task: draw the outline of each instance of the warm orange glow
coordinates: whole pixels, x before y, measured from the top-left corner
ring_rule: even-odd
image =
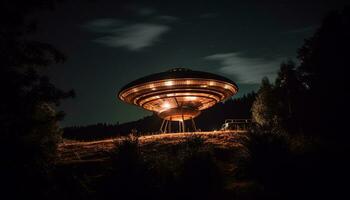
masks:
[[[173,81],[168,81],[163,84],[166,86],[172,86],[174,84]]]
[[[184,97],[185,99],[186,100],[191,101],[192,100],[196,100],[198,98],[194,96],[188,96]]]
[[[167,102],[166,102],[162,104],[162,108],[167,109],[168,109],[172,106]]]
[[[169,78],[167,79],[162,79],[150,81],[145,81],[126,88],[119,93],[119,98],[124,101],[144,108],[145,109],[151,111],[156,112],[161,118],[174,121],[180,121],[193,118],[199,115],[200,111],[211,107],[217,103],[226,99],[237,93],[238,88],[234,83],[222,80],[223,79],[191,78]]]

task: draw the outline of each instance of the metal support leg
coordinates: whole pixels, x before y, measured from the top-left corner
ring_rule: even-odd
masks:
[[[195,122],[193,118],[191,118],[193,127],[194,128],[194,132],[198,131],[197,130]]]
[[[171,119],[170,117],[169,126],[169,133],[171,133]]]
[[[163,119],[160,129],[160,132],[163,133],[164,133],[163,127],[165,123],[165,121],[167,120]]]
[[[183,132],[186,132],[185,125],[185,121],[182,121],[182,128]]]
[[[166,120],[165,121],[165,125],[163,131],[164,129],[163,133],[167,133],[168,123],[170,121]]]
[[[185,132],[186,132],[185,126],[185,122],[182,110],[181,112],[182,120],[182,131]]]

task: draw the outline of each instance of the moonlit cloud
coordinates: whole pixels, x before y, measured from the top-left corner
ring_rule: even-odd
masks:
[[[209,60],[218,61],[221,65],[219,71],[223,73],[228,75],[233,76],[237,79],[237,82],[247,84],[253,84],[260,83],[262,78],[266,76],[271,80],[275,78],[279,67],[281,62],[282,62],[282,58],[269,59],[263,58],[253,58],[247,57],[240,53],[234,52],[224,53],[216,54],[205,57],[205,59]]]
[[[107,36],[101,37],[94,40],[95,42],[103,44],[107,46],[116,47],[124,47],[132,51],[136,51],[141,49],[147,47],[151,46],[159,40],[160,40],[161,35],[170,30],[170,27],[166,26],[167,25],[153,24],[140,23],[138,24],[133,24],[125,26],[111,30]]]
[[[116,19],[107,18],[103,19],[97,19],[87,23],[81,27],[93,32],[97,33],[102,35],[92,41],[102,44],[106,46],[115,47],[123,47],[129,50],[133,51],[137,51],[142,49],[154,45],[158,41],[159,41],[162,35],[170,30],[170,26],[158,23],[130,23]]]
[[[162,15],[157,12],[154,8],[150,7],[143,6],[137,5],[133,5],[126,8],[135,14],[134,15],[140,19],[134,22],[110,18],[95,19],[81,26],[87,30],[98,34],[97,38],[93,39],[92,41],[106,46],[124,48],[131,51],[137,51],[142,49],[148,47],[155,45],[161,38],[165,33],[171,30],[171,23],[176,21],[179,19],[177,17],[168,15]]]

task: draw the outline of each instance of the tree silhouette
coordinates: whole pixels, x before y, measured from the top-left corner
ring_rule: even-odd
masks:
[[[47,178],[48,165],[52,160],[55,153],[57,144],[60,141],[61,131],[57,123],[63,116],[63,112],[59,112],[55,111],[55,107],[59,104],[61,99],[67,98],[74,95],[74,91],[66,92],[56,88],[40,70],[48,65],[64,61],[64,55],[51,45],[49,44],[31,40],[30,35],[36,31],[36,24],[28,19],[30,14],[41,9],[46,9],[53,6],[54,1],[37,0],[19,1],[20,0],[8,1],[6,0],[1,2],[0,11],[1,15],[0,42],[0,77],[0,88],[2,92],[2,97],[0,103],[1,144],[0,152],[6,152],[1,167],[1,172],[5,178],[1,180],[6,182],[7,192],[11,192],[16,195],[28,195],[39,196],[44,194],[41,190],[49,186],[44,182]]]
[[[350,7],[348,6],[343,9],[344,10],[331,12],[323,21],[321,26],[311,38],[307,39],[302,47],[298,51],[298,58],[300,62],[299,71],[304,84],[308,89],[305,99],[304,118],[308,120],[308,127],[310,131],[322,133],[324,135],[333,139],[339,137],[347,137],[343,135],[334,136],[335,133],[341,133],[346,123],[344,116],[346,116],[345,107],[347,107],[345,100],[346,86],[350,82],[346,78],[346,68],[348,68],[348,63],[350,40]]]
[[[279,111],[278,113],[281,120],[281,124],[282,128],[292,134],[298,133],[302,133],[302,126],[300,120],[303,114],[303,110],[301,108],[302,104],[304,103],[303,100],[305,97],[305,93],[307,89],[303,83],[300,77],[300,73],[297,68],[296,64],[293,61],[289,60],[281,63],[279,72],[277,77],[275,81],[276,98],[278,102],[279,108],[278,106]]]

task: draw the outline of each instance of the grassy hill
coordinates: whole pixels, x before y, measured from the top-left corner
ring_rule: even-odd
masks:
[[[152,135],[138,137],[142,153],[151,153],[150,149],[151,149],[160,153],[169,153],[167,148],[171,148],[192,139],[197,139],[203,141],[203,145],[212,145],[218,148],[229,149],[237,148],[241,145],[238,141],[243,137],[245,131],[217,131],[213,132],[205,132],[183,133],[171,133]],[[71,140],[65,140],[59,145],[58,152],[58,164],[65,164],[99,159],[101,161],[107,160],[108,155],[113,149],[118,147],[118,142],[122,141],[125,137],[117,137],[115,138],[86,142]]]
[[[252,194],[242,192],[258,189],[255,182],[244,180],[237,180],[236,175],[240,161],[245,159],[248,155],[242,143],[247,138],[245,131],[218,131],[214,132],[180,133],[163,134],[137,137],[116,138],[90,142],[82,142],[67,140],[60,144],[58,152],[57,173],[61,183],[63,182],[64,191],[69,191],[65,195],[69,196],[73,195],[78,198],[90,198],[98,196],[102,193],[110,197],[113,189],[105,189],[110,182],[114,185],[123,185],[132,180],[131,187],[134,189],[138,187],[138,182],[146,181],[150,188],[145,192],[143,187],[139,188],[147,197],[160,198],[170,189],[179,191],[174,197],[191,195],[200,196],[204,194],[225,196],[240,195],[246,196]],[[118,172],[126,166],[124,173],[130,174],[125,177]],[[134,165],[138,166],[136,170],[138,174],[135,178],[132,169]],[[197,192],[207,187],[207,192]],[[152,178],[148,177],[143,173],[150,174]],[[68,188],[76,188],[70,192]],[[116,183],[122,179],[122,183]],[[175,184],[170,186],[166,184]]]
[[[333,163],[324,163],[321,156],[325,156],[314,139],[296,136],[292,137],[284,134],[252,130],[248,132],[225,131],[186,133],[175,133],[143,136],[139,137],[130,136],[85,142],[70,140],[65,140],[59,145],[54,179],[57,184],[57,189],[60,198],[71,199],[127,198],[132,199],[287,199],[294,199],[303,194],[303,198],[313,197],[319,189],[324,187],[320,174],[326,168],[318,166],[329,166]]]

